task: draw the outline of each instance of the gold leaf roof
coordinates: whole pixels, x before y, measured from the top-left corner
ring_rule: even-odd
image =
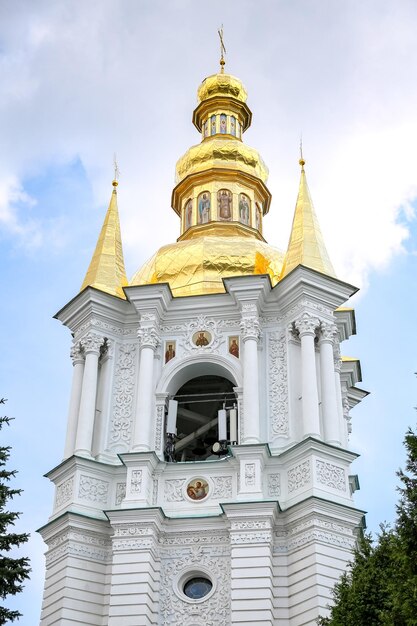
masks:
[[[241,102],[245,103],[247,99],[247,92],[242,82],[237,78],[229,74],[217,73],[204,79],[198,89],[197,98],[199,103],[209,98],[218,96],[225,97],[231,97]]]
[[[125,295],[123,291],[123,287],[128,285],[125,269],[123,254],[120,226],[117,202],[117,181],[113,181],[113,189],[109,205],[97,244],[92,259],[81,287],[81,292],[86,286],[91,286],[115,296],[125,299]]]
[[[305,161],[301,159],[300,164],[302,168],[298,195],[288,247],[285,257],[281,278],[290,273],[293,269],[299,265],[305,266],[330,276],[336,277],[334,269],[326,249],[307,183],[304,168]]]

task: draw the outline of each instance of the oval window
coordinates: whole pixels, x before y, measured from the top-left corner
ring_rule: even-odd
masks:
[[[187,580],[183,587],[183,592],[188,598],[196,600],[204,598],[205,596],[209,594],[213,587],[212,583],[208,578],[202,577],[194,577],[188,580]]]

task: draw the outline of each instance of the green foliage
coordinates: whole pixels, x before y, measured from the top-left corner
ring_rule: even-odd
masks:
[[[22,582],[29,577],[29,558],[13,558],[8,555],[10,551],[24,543],[28,540],[28,534],[24,533],[19,534],[10,532],[10,526],[14,526],[15,522],[19,517],[19,513],[6,510],[8,500],[21,493],[21,489],[11,489],[8,485],[9,481],[15,476],[17,470],[7,471],[6,464],[10,455],[10,447],[0,446],[0,597],[3,601],[8,595],[14,595],[23,590]],[[0,625],[15,621],[21,615],[19,611],[13,611],[0,605]],[[11,419],[3,415],[0,419],[0,430],[4,424],[9,425]],[[4,404],[5,400],[1,398],[0,404]]]
[[[369,534],[362,537],[354,554],[354,558],[347,571],[336,585],[333,592],[334,604],[331,608],[329,616],[318,618],[318,626],[409,626],[417,626],[417,435],[410,429],[405,436],[405,445],[407,452],[406,472],[397,472],[402,484],[399,490],[401,495],[397,510],[397,520],[393,530],[381,525],[381,531],[374,542]]]

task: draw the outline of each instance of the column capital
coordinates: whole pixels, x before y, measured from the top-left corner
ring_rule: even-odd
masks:
[[[337,325],[334,323],[324,322],[320,322],[320,330],[319,339],[320,343],[327,342],[332,344],[337,336],[338,332]]]
[[[248,317],[244,317],[240,323],[240,327],[242,338],[244,342],[250,339],[252,339],[258,342],[260,338],[261,332],[260,327],[260,323],[258,317],[252,316]]]
[[[77,341],[78,342],[74,342],[70,350],[70,357],[74,366],[77,364],[82,363],[85,361],[85,354],[84,349],[81,344],[81,342]]]
[[[304,313],[294,321],[294,326],[299,333],[300,337],[305,335],[309,335],[314,336],[317,328],[320,324],[319,319],[307,312]]]
[[[140,348],[150,348],[155,351],[160,344],[160,337],[155,325],[151,325],[138,329],[137,334],[139,340]]]
[[[103,345],[105,341],[104,337],[97,335],[93,333],[89,333],[81,339],[80,343],[86,355],[90,353],[96,354],[98,357],[100,354],[100,350]]]

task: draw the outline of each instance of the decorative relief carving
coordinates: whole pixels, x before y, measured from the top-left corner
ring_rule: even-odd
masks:
[[[110,447],[116,447],[120,450],[127,450],[131,439],[132,429],[132,421],[133,403],[135,379],[135,368],[137,345],[133,343],[125,344],[119,346],[118,357],[115,368],[113,408],[110,427],[109,442]]]
[[[228,549],[229,541],[228,535],[223,532],[225,531],[212,531],[211,534],[202,534],[199,532],[187,532],[161,535],[160,544],[165,547],[172,546],[209,545],[217,546],[217,550],[225,550],[230,554],[230,550]],[[223,548],[218,547],[222,544],[226,546]]]
[[[180,623],[184,626],[194,626],[198,624],[210,626],[230,626],[230,553],[225,555],[223,549],[212,546],[195,545],[186,547],[170,549],[161,553],[162,566],[160,603],[161,625],[166,626],[176,626]],[[216,584],[214,593],[203,602],[198,604],[187,601],[177,591],[173,582],[183,572],[196,570],[200,567],[210,572]],[[204,533],[200,533],[203,538]]]
[[[158,494],[158,481],[155,477],[153,480],[152,500],[152,505],[156,505],[157,504]]]
[[[230,539],[231,545],[247,544],[268,543],[272,542],[273,535],[271,530],[266,530],[264,531],[244,532],[231,534],[231,538]]]
[[[184,499],[183,491],[182,489],[184,485],[186,478],[182,478],[180,479],[170,479],[165,481],[165,491],[164,496],[166,501],[169,502],[183,501]]]
[[[333,345],[334,366],[336,372],[340,373],[341,369],[342,362],[341,360],[340,343],[336,341]]]
[[[117,483],[116,486],[116,490],[115,503],[116,505],[120,505],[126,495],[126,483],[122,482],[124,483]]]
[[[225,340],[220,331],[222,323],[206,316],[200,315],[194,320],[185,324],[183,328],[184,339],[180,340],[180,344],[186,353],[213,352],[218,352],[220,346]],[[212,339],[209,345],[197,345],[192,341],[194,334],[198,331],[205,331],[210,333]]]
[[[212,479],[214,485],[213,496],[215,498],[225,498],[227,499],[232,497],[232,476],[214,476]]]
[[[109,483],[105,481],[86,475],[81,475],[78,494],[79,499],[84,499],[93,502],[98,502],[106,504],[107,502],[109,487]]]
[[[81,339],[80,342],[81,345],[86,354],[93,353],[99,355],[101,347],[105,343],[105,338],[99,335],[93,334],[95,333],[90,332]]]
[[[162,446],[162,439],[163,425],[165,409],[165,404],[156,406],[156,413],[155,436],[155,450],[157,451],[161,450]]]
[[[268,475],[268,496],[271,497],[277,497],[281,495],[281,491],[280,474],[272,474]]]
[[[288,470],[287,474],[288,486],[288,490],[290,493],[296,490],[301,488],[311,482],[311,469],[310,462],[311,461],[307,460],[292,468]]]
[[[250,486],[255,486],[255,463],[246,463],[245,466],[245,485],[249,487]]]
[[[321,460],[316,460],[316,473],[318,482],[336,490],[342,491],[346,491],[346,476],[344,468],[332,464]]]
[[[230,527],[232,531],[239,530],[259,530],[270,529],[271,526],[269,520],[233,520]]]
[[[289,432],[288,385],[286,334],[284,330],[280,332],[273,332],[269,334],[269,370],[268,374],[269,390],[269,395],[270,425],[272,437],[277,435],[284,436],[288,436]]]
[[[307,308],[316,312],[324,315],[333,317],[333,310],[329,307],[323,305],[303,298],[296,305],[286,312],[285,316],[287,320],[291,320],[299,315],[303,311]]]
[[[55,507],[58,508],[71,499],[73,494],[73,487],[74,481],[72,476],[56,487]]]
[[[127,523],[116,527],[114,533],[114,537],[142,536],[151,536],[153,533],[151,526],[144,526],[140,524],[136,523]]]
[[[132,470],[131,475],[130,489],[131,493],[139,494],[141,492],[142,486],[142,473],[143,475],[142,469],[138,469],[136,470]]]
[[[271,324],[272,325],[276,325],[281,324],[283,320],[283,316],[261,316],[260,319],[262,326]]]
[[[308,543],[315,542],[326,543],[330,545],[343,548],[348,550],[352,550],[356,544],[355,538],[342,535],[340,535],[315,528],[309,531],[307,531],[296,536],[289,540],[287,546],[289,550],[300,547]]]

